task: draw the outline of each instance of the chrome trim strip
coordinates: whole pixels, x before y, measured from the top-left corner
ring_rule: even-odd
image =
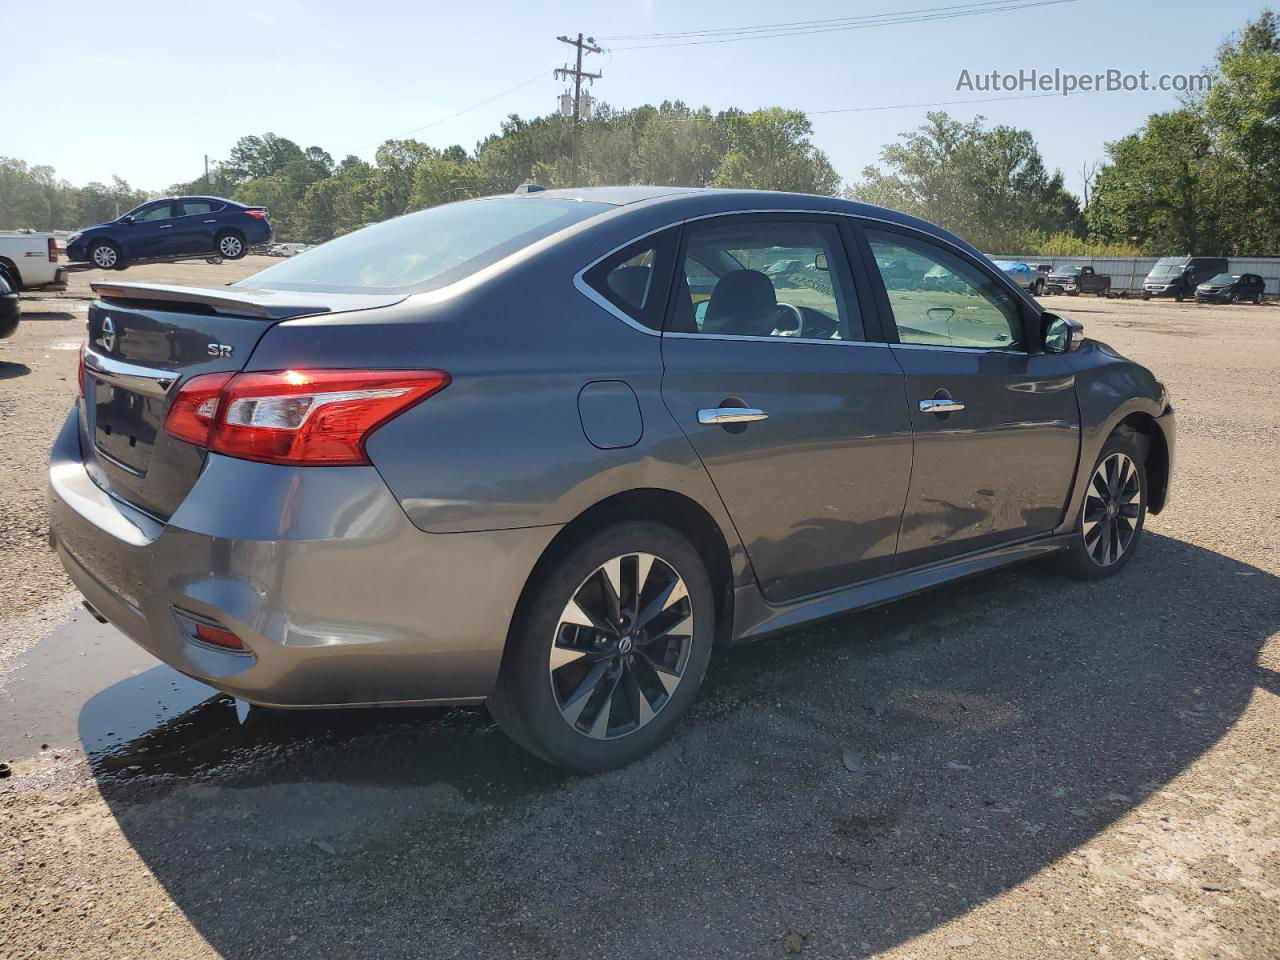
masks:
[[[992,353],[1015,356],[1029,356],[1028,350],[1020,349],[1003,350],[995,348],[966,347],[943,345],[894,343],[885,345],[895,349],[910,350],[939,351],[968,354]]]
[[[629,326],[642,333],[653,336],[662,336],[661,331],[651,329],[635,320],[622,311],[592,288],[583,278],[583,273],[593,267],[601,260],[605,259],[615,251],[611,252],[575,275],[573,279],[575,288],[584,296],[603,309]],[[622,246],[630,246],[630,242]]]
[[[154,397],[164,397],[179,375],[173,371],[151,368],[101,355],[86,348],[84,355],[85,367],[97,378],[136,393]]]
[[[804,338],[781,336],[758,336],[677,332],[668,332],[663,334],[664,338],[682,339],[732,341],[753,341],[773,343],[782,342],[883,348],[890,346],[890,344],[880,341]]]

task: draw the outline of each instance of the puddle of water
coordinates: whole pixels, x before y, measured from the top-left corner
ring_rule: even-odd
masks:
[[[0,689],[0,761],[11,762],[40,754],[44,745],[64,758],[87,761],[98,779],[129,781],[214,775],[225,785],[254,785],[305,780],[421,785],[444,781],[489,798],[510,798],[563,781],[563,775],[525,753],[498,731],[483,708],[401,708],[307,711],[277,711],[251,707],[167,667],[108,625],[99,624],[86,613],[78,613],[25,654],[25,662]]]

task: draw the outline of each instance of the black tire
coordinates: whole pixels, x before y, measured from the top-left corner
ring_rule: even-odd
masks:
[[[1038,297],[1042,296],[1044,291],[1044,283],[1043,279],[1037,279],[1033,285],[1033,296]]]
[[[1176,302],[1180,303],[1184,301],[1185,297],[1184,292],[1178,291],[1174,296]]]
[[[1100,298],[1105,298],[1109,291],[1109,285],[1103,285],[1096,290],[1096,296]]]
[[[1151,298],[1151,294],[1144,292],[1142,295],[1142,301],[1149,301]]]
[[[236,230],[223,230],[215,236],[215,254],[229,260],[237,260],[243,258],[249,250],[243,234]]]
[[[20,275],[16,268],[10,264],[6,263],[0,263],[0,274],[3,274],[6,280],[14,293],[20,293],[23,289]]]
[[[126,268],[127,262],[120,247],[110,240],[100,240],[94,242],[88,252],[89,260],[92,265],[101,269],[112,270],[122,270]]]
[[[1254,295],[1253,303],[1256,305],[1262,305],[1262,294],[1260,293]]]
[[[1079,296],[1080,292],[1078,288],[1075,290],[1067,291],[1067,295],[1074,297]]]
[[[1146,447],[1140,443],[1137,434],[1126,428],[1119,428],[1107,441],[1090,471],[1089,484],[1069,549],[1063,555],[1063,566],[1068,573],[1080,579],[1093,580],[1114,576],[1128,564],[1139,547],[1146,516],[1148,491],[1145,464]],[[1099,519],[1098,506],[1106,498],[1094,496],[1096,477],[1102,467],[1117,456],[1127,458],[1132,465],[1137,483],[1137,514],[1129,518],[1123,505],[1112,516]],[[1100,541],[1109,534],[1108,524],[1120,531],[1120,535],[1108,545]],[[1132,531],[1129,541],[1123,542],[1123,520],[1126,516]],[[1106,550],[1122,543],[1123,547],[1113,559],[1106,560]],[[1124,499],[1123,495],[1114,499],[1118,503]],[[1086,523],[1095,524],[1086,530]]]
[[[1230,300],[1229,302],[1233,305],[1238,305],[1241,301],[1239,294],[1234,293],[1230,296]]]
[[[715,603],[710,581],[700,556],[686,539],[667,526],[649,522],[625,522],[602,530],[578,543],[535,576],[513,624],[497,683],[487,705],[495,720],[515,742],[551,763],[582,775],[617,768],[639,759],[665,741],[696,698],[709,661],[715,630]],[[694,622],[687,638],[666,636],[650,642],[639,629],[632,645],[630,632],[609,633],[588,625],[577,627],[563,618],[571,601],[581,601],[603,583],[605,564],[635,555],[653,556],[650,573],[637,591],[638,561],[627,559],[616,570],[623,585],[621,607],[638,611],[671,584],[672,574],[683,582],[689,601],[677,601],[666,608],[675,617],[686,610]],[[683,662],[672,688],[654,686],[664,679],[652,665],[658,660],[669,679],[678,670],[669,664]],[[552,669],[553,648],[579,657]],[[576,698],[580,712],[571,720],[573,695],[582,689],[593,692]],[[606,690],[619,690],[615,700],[606,701]],[[646,598],[643,604],[629,601],[638,592]],[[641,697],[651,716],[642,720]],[[614,711],[623,722],[614,726]],[[656,690],[657,704],[647,692]]]

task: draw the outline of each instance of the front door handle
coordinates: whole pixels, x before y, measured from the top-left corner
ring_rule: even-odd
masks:
[[[964,411],[965,404],[950,398],[933,398],[919,401],[919,408],[922,412],[937,414]]]
[[[159,229],[170,229],[172,226],[172,224],[164,224],[159,227]]]
[[[698,412],[698,420],[700,424],[709,425],[720,425],[752,422],[765,420],[769,417],[765,411],[756,408],[736,407],[701,408]]]

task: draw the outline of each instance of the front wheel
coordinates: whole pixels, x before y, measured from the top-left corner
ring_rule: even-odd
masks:
[[[1147,488],[1144,458],[1134,434],[1127,430],[1119,430],[1108,439],[1093,468],[1071,545],[1065,556],[1067,571],[1081,579],[1099,579],[1115,575],[1129,562],[1137,548],[1145,520],[1147,505]]]
[[[229,260],[237,260],[245,256],[247,249],[243,236],[235,231],[226,231],[216,236],[215,243],[218,254],[222,257]]]
[[[1042,279],[1038,279],[1034,282],[1033,289],[1033,296],[1039,297],[1043,295],[1044,289],[1044,282]]]
[[[715,599],[703,562],[691,544],[669,527],[654,523],[629,521],[603,530],[570,549],[532,583],[515,621],[490,706],[492,715],[513,740],[551,763],[579,773],[592,773],[624,766],[645,755],[667,739],[696,696],[706,670],[715,631]]]
[[[126,265],[122,252],[115,244],[109,241],[99,241],[92,246],[89,252],[90,261],[97,267],[104,270],[123,269]]]

